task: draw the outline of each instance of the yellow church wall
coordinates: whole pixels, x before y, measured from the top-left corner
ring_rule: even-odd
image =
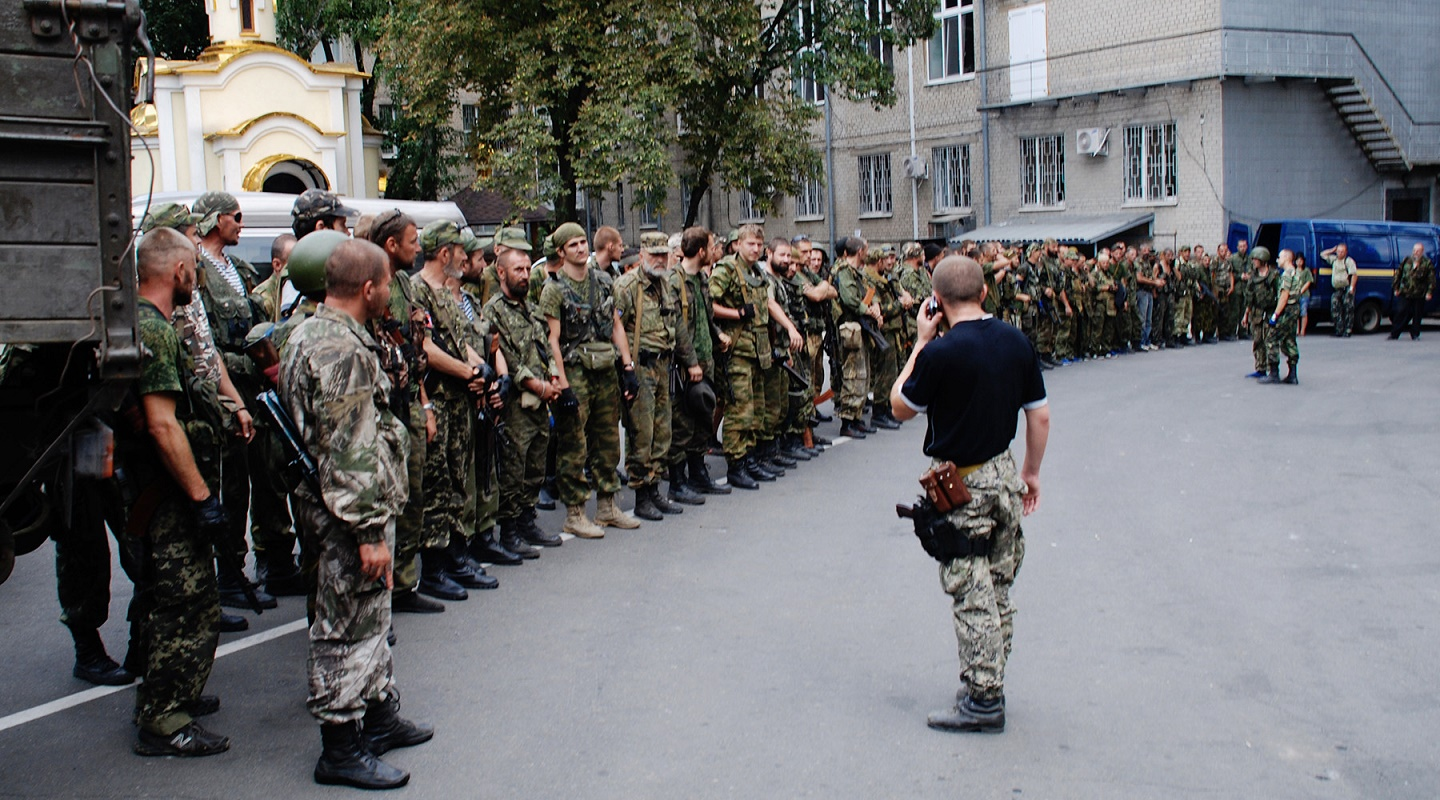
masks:
[[[328,90],[306,89],[291,72],[271,66],[252,63],[232,77],[224,88],[202,89],[200,95],[206,112],[205,125],[207,134],[233,129],[249,120],[280,109],[305,119],[324,131],[333,130],[330,94]]]

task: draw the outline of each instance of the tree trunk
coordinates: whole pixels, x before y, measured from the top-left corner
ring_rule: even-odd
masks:
[[[369,72],[372,76],[363,80],[360,98],[362,113],[367,120],[374,122],[373,108],[374,104],[375,86],[374,74],[378,71],[378,58],[376,58]],[[354,42],[355,65],[357,69],[363,72],[367,72],[364,62],[364,52],[359,42]]]
[[[684,227],[688,228],[697,224],[698,214],[703,200],[711,189],[711,181],[713,177],[713,169],[707,166],[698,173],[692,187],[688,207],[685,211]]]
[[[335,61],[335,58],[331,42],[328,38],[323,37],[319,40],[327,63]]]

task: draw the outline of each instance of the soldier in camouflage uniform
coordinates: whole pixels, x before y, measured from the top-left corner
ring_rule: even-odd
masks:
[[[929,273],[924,263],[924,249],[918,242],[908,242],[901,248],[899,264],[895,272],[894,278],[901,289],[907,293],[914,302],[920,302],[931,296],[933,289]],[[997,282],[1004,279],[1004,267],[994,256],[994,245],[986,247],[991,256],[989,260],[990,268],[987,272],[987,288],[996,293]],[[915,334],[913,315],[906,315],[907,334],[906,351],[912,346]],[[996,313],[997,309],[993,309],[989,313]]]
[[[490,243],[497,259],[503,253],[510,250],[518,250],[528,255],[533,251],[523,227],[509,226],[499,229]],[[500,281],[495,263],[491,263],[483,269],[478,280],[478,285],[472,292],[483,307],[499,289]],[[538,302],[538,287],[530,302]],[[550,251],[546,256],[553,255]]]
[[[627,336],[618,321],[610,276],[588,268],[588,243],[583,229],[576,223],[563,223],[551,235],[551,243],[563,261],[559,271],[543,286],[539,307],[547,322],[551,352],[561,393],[552,408],[556,418],[557,464],[557,490],[568,511],[563,530],[583,538],[602,538],[604,525],[624,529],[637,529],[641,523],[618,507],[614,496],[621,486],[616,471],[620,458],[619,409],[622,395],[627,403],[639,392]],[[596,520],[586,517],[585,506],[592,484],[597,492]],[[616,371],[617,353],[623,370],[623,384]]]
[[[704,268],[715,238],[712,232],[700,227],[693,227],[683,232],[681,242],[681,263],[671,271],[669,280],[674,293],[679,300],[677,326],[686,328],[691,348],[677,354],[677,364],[685,373],[685,396],[674,400],[672,406],[672,435],[670,463],[672,485],[677,479],[686,481],[699,494],[731,494],[731,486],[715,484],[709,472],[705,460],[714,426],[715,384],[725,378],[717,373],[715,352],[728,344],[715,325],[707,278]],[[709,402],[708,409],[700,401],[707,398]]]
[[[809,349],[813,343],[818,349],[823,336],[823,320],[809,320],[810,305],[805,292],[812,287],[802,274],[802,268],[808,264],[808,247],[802,258],[799,247],[787,242],[791,253],[784,271],[777,274],[784,297],[783,306],[787,316],[804,338],[801,350],[791,356],[790,365],[804,380],[804,385],[786,373],[785,378],[788,387],[785,419],[780,431],[779,450],[786,457],[798,460],[809,460],[819,455],[819,448],[805,445],[813,422],[815,387],[820,380],[812,371],[812,354]],[[773,250],[781,240],[777,239],[772,245]]]
[[[1252,351],[1255,370],[1246,377],[1263,378],[1269,374],[1269,353],[1268,340],[1270,331],[1267,316],[1277,303],[1279,276],[1272,269],[1270,263],[1271,254],[1267,248],[1257,247],[1253,252],[1253,267],[1247,268],[1248,277],[1245,283],[1243,298],[1247,308],[1246,315],[1252,341]]]
[[[501,546],[524,558],[536,558],[539,554],[528,542],[554,547],[562,545],[560,537],[537,528],[535,506],[537,495],[545,477],[550,435],[549,404],[558,399],[560,392],[551,359],[545,323],[537,317],[527,297],[531,267],[527,253],[512,249],[496,258],[500,289],[483,308],[483,315],[499,336],[499,349],[507,364],[519,397],[507,401],[502,414],[505,434],[500,437],[503,456],[498,463],[498,515]]]
[[[1267,341],[1267,356],[1268,374],[1258,382],[1298,384],[1297,368],[1299,355],[1297,336],[1299,331],[1301,298],[1308,278],[1308,271],[1296,266],[1293,252],[1287,249],[1279,251],[1278,261],[1281,271],[1278,289],[1279,295],[1268,321],[1270,328]],[[1279,361],[1282,353],[1287,362],[1287,376],[1282,380],[1278,374]]]
[[[314,772],[316,782],[372,789],[396,788],[408,782],[408,774],[377,759],[389,749],[419,744],[433,738],[433,729],[401,719],[387,632],[389,627],[396,520],[408,498],[406,459],[410,436],[392,407],[395,395],[377,354],[381,349],[364,324],[385,314],[389,306],[388,256],[376,244],[357,240],[339,244],[326,261],[326,302],[291,335],[282,359],[280,381],[282,399],[319,471],[320,493],[302,482],[295,495],[296,518],[317,559],[316,600],[309,638],[309,710],[321,724],[323,751]]]
[[[943,557],[939,571],[942,587],[950,597],[961,665],[962,686],[951,709],[930,714],[926,724],[935,729],[954,732],[999,731],[1005,727],[1004,675],[1012,641],[1014,609],[1009,595],[1026,550],[1020,520],[1038,508],[1040,497],[1039,471],[1049,433],[1050,411],[1036,356],[1016,331],[987,317],[981,304],[984,288],[982,268],[970,259],[954,257],[943,260],[934,271],[934,284],[943,312],[920,322],[916,346],[890,394],[893,411],[904,420],[928,410],[929,430],[925,452],[936,466],[948,462],[962,477],[973,498],[942,517],[968,548],[968,554]],[[971,444],[955,433],[966,428],[986,427],[1004,419],[1010,425],[1006,443],[1000,447]],[[1008,446],[1017,416],[1023,409],[1026,421],[1026,450],[1023,468],[1018,471]],[[941,322],[949,323],[949,331],[937,338]]]
[[[477,505],[475,430],[476,402],[488,388],[472,328],[456,298],[464,257],[460,228],[451,220],[438,220],[426,225],[419,238],[425,266],[410,278],[415,301],[426,312],[428,332],[424,345],[429,369],[425,387],[436,418],[436,432],[427,445],[423,482],[425,489],[420,556],[421,560],[420,593],[444,600],[459,601],[467,598],[466,588],[493,589],[499,584],[465,558],[469,541],[476,533]]]
[[[731,484],[745,489],[758,488],[758,482],[774,481],[778,476],[761,461],[759,452],[767,413],[764,405],[766,396],[765,373],[772,368],[771,318],[782,318],[783,312],[770,294],[770,283],[758,263],[765,248],[764,230],[758,225],[747,224],[737,230],[732,254],[720,259],[713,267],[709,282],[713,316],[722,333],[732,341],[725,357],[729,395],[722,440]],[[800,339],[799,333],[785,319],[792,346]]]
[[[867,336],[868,360],[871,395],[874,399],[870,425],[879,429],[893,430],[900,428],[900,421],[892,419],[884,400],[899,371],[898,359],[901,353],[901,336],[904,327],[901,293],[891,282],[886,268],[890,258],[884,246],[867,254],[864,275],[868,291],[874,289],[874,301],[879,305],[881,321],[877,326],[890,348],[883,350]]]
[[[136,695],[138,734],[135,752],[141,755],[206,756],[227,750],[230,740],[206,731],[192,717],[218,709],[218,699],[201,697],[210,673],[218,638],[215,628],[220,616],[213,547],[230,533],[219,491],[223,418],[214,383],[197,375],[190,353],[183,347],[171,320],[177,307],[190,303],[197,280],[195,247],[183,235],[168,227],[147,233],[137,248],[139,284],[138,326],[142,347],[141,374],[135,385],[136,398],[122,414],[133,423],[130,437],[122,436],[116,455],[137,495],[128,499],[126,533],[138,540],[142,576],[130,614],[144,620],[145,650],[144,679]]]
[[[868,246],[860,237],[847,237],[838,243],[833,275],[838,296],[838,335],[841,354],[841,388],[837,404],[842,422],[840,435],[860,439],[875,430],[866,426],[863,419],[866,394],[871,384],[869,356],[860,320],[868,316],[879,325],[881,310],[874,298],[866,305],[867,285],[860,265],[867,254]]]
[[[1216,257],[1211,266],[1212,288],[1214,292],[1217,306],[1216,332],[1220,341],[1233,341],[1235,337],[1235,328],[1239,317],[1236,289],[1241,287],[1235,262],[1227,244],[1221,243],[1217,248]]]
[[[1252,273],[1252,260],[1249,254],[1248,240],[1242,239],[1237,242],[1235,252],[1230,255],[1231,269],[1235,277],[1236,289],[1242,296],[1238,297],[1231,310],[1232,318],[1230,329],[1234,331],[1236,336],[1241,339],[1249,338],[1250,334],[1248,322],[1244,321],[1247,310],[1243,294],[1243,290]]]
[[[1195,344],[1214,343],[1218,341],[1218,296],[1214,282],[1212,261],[1205,251],[1203,245],[1196,244],[1192,251],[1192,273],[1196,288],[1194,299],[1193,326]]]
[[[1432,299],[1436,280],[1433,262],[1425,254],[1423,244],[1418,242],[1413,245],[1411,252],[1394,271],[1392,279],[1392,291],[1399,302],[1388,339],[1397,339],[1408,323],[1411,340],[1419,339],[1426,304]]]
[[[679,300],[668,279],[668,237],[661,231],[648,231],[641,235],[641,266],[622,275],[613,284],[619,319],[635,352],[638,393],[630,407],[626,443],[626,471],[636,498],[634,516],[651,521],[663,520],[664,516],[682,513],[679,503],[696,505],[704,501],[683,482],[672,482],[670,491],[662,496],[659,485],[669,466],[672,431],[671,369],[675,361],[693,361],[693,354],[683,353],[691,347],[689,330],[677,325]]]
[[[1171,337],[1176,346],[1183,347],[1191,343],[1190,332],[1194,309],[1194,298],[1199,290],[1195,279],[1196,269],[1190,258],[1192,248],[1185,246],[1180,248],[1174,263],[1173,308],[1173,324],[1170,331]]]

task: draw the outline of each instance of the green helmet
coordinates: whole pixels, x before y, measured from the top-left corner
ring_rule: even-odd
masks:
[[[1250,251],[1250,256],[1252,259],[1267,263],[1271,261],[1272,256],[1270,251],[1267,247],[1259,246]]]
[[[287,264],[288,278],[300,294],[309,296],[323,293],[326,287],[325,272],[325,262],[338,245],[351,240],[349,236],[333,230],[319,230],[309,234],[297,241],[292,250]]]

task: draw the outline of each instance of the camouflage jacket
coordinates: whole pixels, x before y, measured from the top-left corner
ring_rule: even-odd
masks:
[[[221,440],[224,414],[217,397],[216,383],[196,374],[193,356],[182,343],[175,327],[148,299],[140,298],[137,307],[137,324],[142,347],[139,379],[135,383],[136,405],[140,406],[139,397],[155,393],[173,394],[177,398],[175,416],[185,434],[197,466],[211,490],[218,490],[220,477]],[[142,425],[129,433],[136,435],[121,438],[119,455],[132,479],[141,485],[168,475],[158,452]]]
[[[242,381],[255,378],[256,372],[253,363],[243,353],[245,337],[253,326],[260,321],[257,311],[251,302],[249,294],[257,282],[258,274],[248,262],[228,255],[221,255],[238,274],[244,288],[240,293],[221,275],[213,257],[201,247],[197,263],[196,296],[202,303],[207,315],[211,335],[233,380]]]
[[[548,380],[553,375],[546,323],[534,316],[534,310],[527,299],[511,300],[501,292],[496,292],[483,308],[482,313],[498,336],[500,352],[504,355],[509,372],[517,387],[522,389],[527,379]],[[527,395],[538,398],[524,389]]]
[[[1244,297],[1247,309],[1261,313],[1267,316],[1273,312],[1278,301],[1280,281],[1280,277],[1277,271],[1272,267],[1263,275],[1258,271],[1251,274],[1245,284]]]
[[[477,354],[484,350],[476,326],[467,319],[449,286],[437,290],[428,283],[420,273],[413,273],[409,278],[417,305],[424,310],[427,316],[426,324],[429,337],[444,352],[463,362],[469,362],[467,347],[475,350]],[[465,381],[431,370],[426,384],[428,389],[462,397],[469,392]]]
[[[1428,257],[1422,256],[1418,264],[1414,261],[1413,256],[1407,256],[1394,272],[1392,280],[1392,291],[1407,299],[1423,299],[1432,294],[1435,286],[1435,269],[1432,262]]]
[[[681,347],[678,322],[678,299],[667,278],[650,277],[640,266],[616,279],[613,288],[622,326],[630,340],[631,355],[638,361],[642,354],[672,353]],[[640,313],[637,338],[636,308]]]
[[[770,318],[768,304],[770,285],[764,274],[756,264],[748,264],[736,255],[729,255],[715,264],[709,280],[709,290],[714,303],[734,309],[750,303],[754,308],[754,316],[748,320],[717,320],[717,325],[732,339],[732,353],[738,356],[759,359],[764,367],[768,368],[771,354],[769,331]]]
[[[319,470],[323,498],[314,498],[309,487],[302,483],[297,492],[323,504],[332,516],[353,529],[359,543],[384,542],[387,527],[406,505],[409,489],[406,464],[410,443],[405,425],[388,407],[392,384],[380,364],[381,347],[363,326],[347,314],[323,305],[291,335],[281,362],[280,394]]]

